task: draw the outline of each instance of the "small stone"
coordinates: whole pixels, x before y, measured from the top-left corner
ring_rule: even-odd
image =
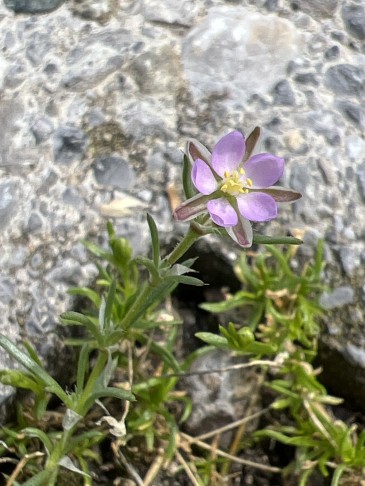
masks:
[[[14,299],[15,295],[15,285],[14,283],[9,277],[5,276],[0,276],[0,302],[3,304],[7,305]]]
[[[15,88],[21,85],[25,80],[27,76],[26,68],[25,64],[21,61],[15,61],[10,64],[6,70],[5,78],[4,79],[4,83],[7,87],[11,88]]]
[[[351,160],[356,161],[360,158],[365,154],[365,142],[362,138],[357,135],[351,135],[346,138],[346,149],[348,156]]]
[[[291,172],[290,185],[293,189],[298,191],[303,194],[307,194],[306,193],[311,181],[310,174],[309,174],[307,166],[302,164],[297,164],[292,167]]]
[[[189,26],[193,23],[198,14],[199,6],[195,0],[164,0],[161,4],[161,0],[143,0],[143,14],[145,19],[149,21],[162,22],[169,24],[175,24]]]
[[[9,224],[16,210],[17,197],[17,193],[15,185],[13,181],[9,178],[0,183],[0,227],[3,229]]]
[[[337,9],[338,5],[338,0],[294,0],[292,3],[292,7],[300,8],[303,12],[307,13],[316,19],[323,17],[326,18],[332,17]]]
[[[182,58],[186,76],[193,96],[196,101],[212,96],[224,96],[241,103],[255,95],[262,95],[270,92],[273,88],[285,75],[289,61],[294,59],[299,49],[299,35],[292,23],[273,14],[263,15],[242,7],[229,8],[224,7],[210,9],[208,15],[202,22],[192,29],[183,42]]]
[[[357,244],[352,244],[345,247],[341,248],[340,253],[340,258],[343,268],[348,276],[352,276],[355,275],[361,264],[361,251],[362,253],[361,247]]]
[[[27,227],[27,231],[31,233],[33,233],[42,228],[42,220],[38,213],[32,213],[31,214],[28,221]]]
[[[52,121],[50,118],[44,115],[40,115],[33,119],[31,126],[31,130],[35,138],[37,144],[38,144],[48,139],[53,132],[54,129]]]
[[[111,17],[113,12],[114,0],[73,0],[71,5],[71,9],[74,14],[78,15],[83,18],[103,23],[107,22]]]
[[[294,93],[291,87],[289,82],[287,80],[283,80],[276,84],[273,90],[274,103],[277,105],[292,106],[295,104],[295,100]]]
[[[79,208],[84,205],[84,201],[83,200],[75,189],[71,187],[69,187],[63,192],[62,197],[63,200],[66,204]]]
[[[54,134],[54,154],[56,162],[66,163],[70,163],[76,159],[81,159],[84,153],[87,144],[85,133],[80,129],[70,125],[64,125],[57,129]]]
[[[365,162],[364,162],[358,167],[357,172],[357,176],[360,190],[361,196],[364,202],[365,202]]]
[[[298,73],[294,78],[295,81],[301,84],[306,84],[316,86],[319,84],[317,79],[315,73]]]
[[[328,60],[333,60],[338,58],[340,51],[339,47],[336,44],[325,51],[325,59]]]
[[[52,39],[49,32],[42,32],[36,31],[32,33],[28,41],[26,51],[26,56],[33,65],[37,66],[43,63],[45,55],[50,52],[53,46],[50,40]]]
[[[337,102],[336,106],[345,116],[349,121],[361,128],[365,126],[365,118],[364,111],[359,104],[351,102],[352,101],[345,101],[341,101]]]
[[[124,61],[124,57],[118,53],[117,46],[109,45],[91,38],[89,44],[83,47],[78,47],[71,51],[67,59],[66,66],[66,71],[62,79],[63,85],[68,88],[81,91],[93,87],[99,83],[109,75],[120,69]]]
[[[353,288],[349,286],[342,286],[335,289],[332,293],[324,292],[321,296],[319,302],[324,309],[329,310],[346,305],[354,303],[355,297],[355,292]]]
[[[132,187],[135,181],[135,175],[133,169],[124,158],[116,155],[101,157],[95,160],[93,165],[95,178],[99,184],[124,190],[132,189]]]
[[[338,95],[352,95],[361,98],[365,91],[365,69],[360,66],[356,66],[349,64],[339,64],[328,69],[324,77],[326,86]]]
[[[56,267],[49,272],[46,278],[50,282],[62,282],[66,283],[70,285],[78,285],[82,277],[82,271],[81,266],[78,262],[73,259],[69,258],[62,259],[62,264]]]
[[[363,5],[356,5],[351,3],[343,4],[342,11],[342,17],[347,30],[353,36],[358,39],[363,40],[365,39],[365,9]]]
[[[305,139],[300,131],[296,129],[294,129],[289,131],[285,134],[284,139],[289,150],[295,153],[296,154],[303,154],[307,152],[308,150],[308,146],[305,140]]]
[[[6,7],[12,10],[16,13],[26,13],[35,14],[51,12],[59,7],[63,4],[65,0],[3,0]]]

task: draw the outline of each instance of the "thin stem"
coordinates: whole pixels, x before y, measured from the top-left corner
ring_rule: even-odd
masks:
[[[194,222],[190,226],[188,231],[184,238],[166,258],[166,261],[171,265],[177,262],[187,251],[195,242],[198,239],[203,235],[196,230],[198,229],[194,226]]]

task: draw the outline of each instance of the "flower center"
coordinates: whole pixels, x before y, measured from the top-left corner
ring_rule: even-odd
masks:
[[[249,178],[244,179],[242,176],[246,173],[243,168],[238,169],[232,172],[226,171],[224,173],[224,178],[221,185],[220,189],[221,191],[233,196],[237,196],[240,194],[248,193],[250,188],[253,184],[252,180]]]

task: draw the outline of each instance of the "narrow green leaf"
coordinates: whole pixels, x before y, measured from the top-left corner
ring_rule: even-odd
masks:
[[[154,262],[150,259],[143,257],[136,257],[135,260],[136,263],[145,266],[149,272],[152,278],[157,282],[160,278],[158,270],[156,267]]]
[[[210,345],[221,348],[227,348],[228,346],[228,342],[226,338],[212,333],[206,332],[199,332],[194,335],[199,339],[200,339]]]
[[[27,389],[33,391],[37,395],[44,393],[44,385],[36,382],[31,377],[27,375],[23,372],[19,370],[0,370],[0,382],[5,385],[12,386],[18,388],[22,388]]]
[[[103,340],[102,335],[97,325],[91,319],[84,315],[80,313],[72,311],[64,312],[60,317],[64,325],[76,325],[85,327],[93,336],[100,344]]]
[[[89,288],[85,287],[75,287],[70,289],[67,293],[70,295],[74,295],[81,296],[88,298],[96,307],[100,307],[100,297],[97,292]]]
[[[204,282],[197,278],[183,275],[180,276],[167,277],[166,280],[170,281],[169,282],[177,284],[183,284],[195,286],[204,286],[205,284]]]
[[[104,318],[104,322],[106,326],[107,329],[109,329],[111,324],[111,322],[113,319],[113,306],[115,297],[116,289],[116,283],[114,279],[113,279],[110,286],[107,297],[106,302]]]
[[[52,475],[53,477],[54,471],[45,469],[23,483],[22,486],[42,486],[55,484],[50,482]]]
[[[76,385],[78,393],[81,393],[84,387],[85,382],[85,378],[89,368],[89,356],[91,349],[88,344],[84,344],[81,348],[78,361]]]
[[[31,437],[35,437],[39,439],[43,444],[46,449],[48,454],[50,454],[53,448],[53,445],[46,433],[39,429],[34,427],[29,427],[22,429],[22,431],[26,436]]]
[[[152,245],[152,250],[153,260],[155,267],[158,267],[160,262],[160,247],[158,230],[155,222],[153,218],[150,214],[147,213],[147,220],[150,232]]]
[[[114,261],[113,260],[113,255],[110,253],[106,251],[101,247],[91,242],[85,240],[81,240],[81,243],[92,253],[96,256],[110,262]]]
[[[0,334],[0,344],[13,358],[41,380],[47,387],[51,387],[53,391],[67,406],[71,405],[68,395],[64,391],[56,381],[42,368],[27,355],[24,353],[13,343],[4,335]]]
[[[111,397],[116,398],[122,400],[134,401],[135,399],[134,395],[130,392],[118,388],[112,387],[108,387],[101,390],[96,391],[90,395],[85,404],[84,409],[88,410],[95,401],[100,398]]]
[[[300,245],[304,242],[302,240],[290,236],[274,237],[263,235],[254,235],[253,238],[253,244],[265,244],[270,245],[283,244]]]

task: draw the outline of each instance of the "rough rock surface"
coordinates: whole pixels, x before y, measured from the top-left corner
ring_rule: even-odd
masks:
[[[97,271],[79,242],[81,238],[105,238],[105,207],[129,193],[139,200],[133,214],[115,219],[118,231],[130,239],[137,253],[147,248],[145,207],[154,215],[166,239],[182,225],[174,226],[165,184],[178,181],[181,168],[181,153],[186,137],[197,137],[209,146],[233,127],[247,131],[257,124],[264,128],[263,149],[284,156],[288,165],[282,182],[302,191],[304,199],[290,207],[283,207],[278,220],[264,227],[270,235],[297,228],[307,231],[301,253],[311,256],[319,238],[326,239],[327,278],[334,292],[325,298],[329,307],[339,298],[323,338],[347,360],[350,350],[364,348],[365,294],[365,142],[364,135],[365,57],[363,4],[354,0],[293,1],[289,0],[158,0],[4,0],[0,5],[0,221],[1,225],[0,284],[0,330],[19,343],[24,336],[32,339],[52,370],[65,372],[56,317],[71,305],[66,289],[92,281]],[[7,356],[0,351],[0,368],[11,365]]]

